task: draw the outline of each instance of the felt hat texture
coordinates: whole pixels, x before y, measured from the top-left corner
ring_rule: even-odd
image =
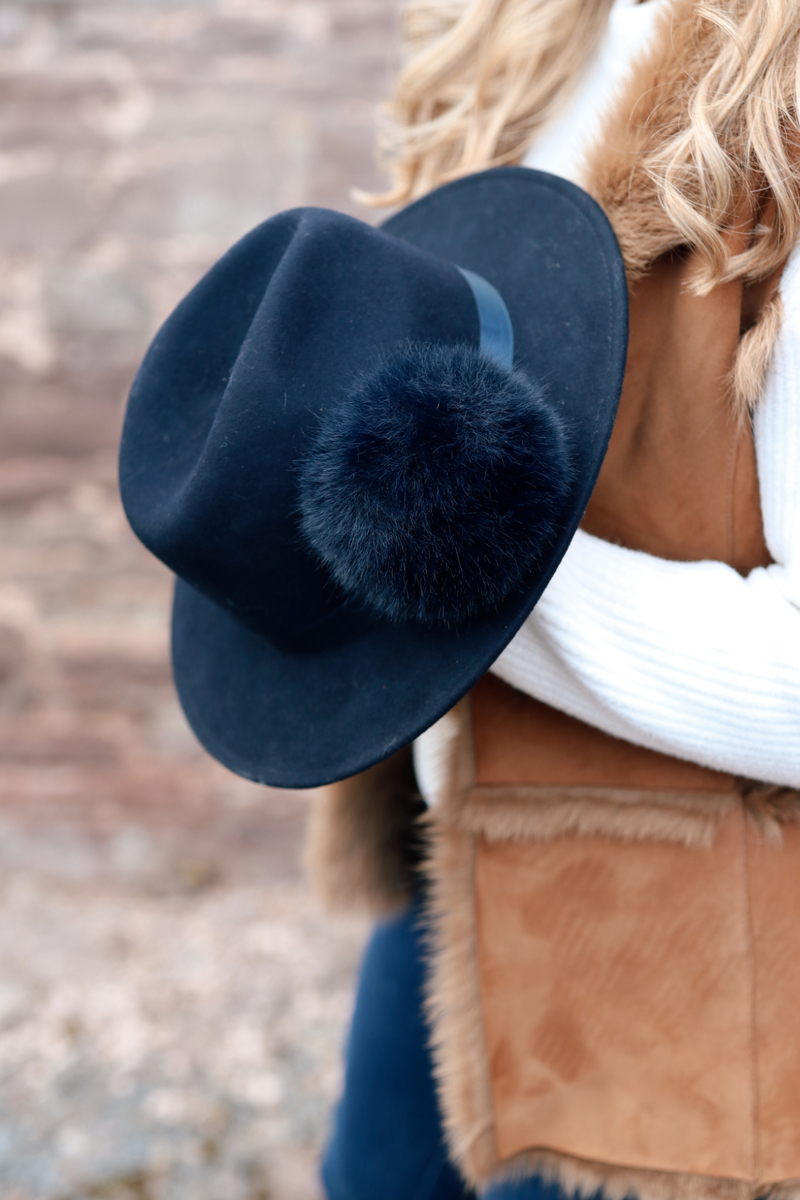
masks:
[[[627,345],[627,288],[617,240],[599,206],[577,187],[540,171],[496,168],[446,185],[393,216],[379,229],[326,209],[298,209],[270,218],[235,245],[187,296],[157,334],[131,388],[120,450],[120,486],[133,531],[177,575],[172,626],[173,672],[187,720],[206,749],[234,772],[276,787],[312,787],[362,771],[406,744],[444,714],[487,670],[529,615],[567,548],[585,509],[605,454],[622,386]],[[480,298],[492,293],[513,334],[513,362],[494,352]]]

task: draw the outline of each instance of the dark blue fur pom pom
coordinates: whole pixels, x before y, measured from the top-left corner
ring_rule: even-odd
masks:
[[[538,385],[520,370],[509,371],[465,345],[445,346],[410,344],[356,383],[344,401],[323,415],[314,444],[301,466],[301,504],[303,532],[341,586],[388,618],[454,626],[496,609],[524,582],[543,554],[571,480],[565,433]]]

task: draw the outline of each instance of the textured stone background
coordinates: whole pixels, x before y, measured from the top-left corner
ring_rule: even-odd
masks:
[[[318,1195],[314,1163],[339,1078],[339,1053],[364,926],[332,924],[313,909],[297,860],[307,798],[250,786],[208,760],[187,730],[172,692],[166,655],[170,578],[137,544],[124,523],[115,488],[115,450],[125,393],[148,338],[181,295],[237,236],[281,207],[317,202],[356,212],[347,188],[376,183],[371,164],[373,105],[386,90],[391,63],[395,0],[32,0],[0,4],[0,914],[0,1199],[5,1200],[310,1200]]]

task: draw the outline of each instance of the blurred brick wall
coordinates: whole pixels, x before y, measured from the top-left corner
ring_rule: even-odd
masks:
[[[0,4],[0,918],[0,1200],[144,1196],[174,1200],[313,1196],[313,1160],[337,1083],[338,1048],[362,926],[329,926],[314,914],[297,869],[305,799],[249,785],[216,766],[196,745],[175,702],[168,667],[169,576],[136,542],[125,525],[116,493],[115,456],[124,396],[148,339],[179,298],[234,239],[272,213],[297,204],[321,204],[356,212],[348,188],[374,185],[372,135],[375,101],[389,89],[395,0],[30,0]],[[205,983],[184,995],[183,953],[163,950],[195,938]],[[125,1038],[139,1047],[124,1057]]]
[[[186,3],[66,2],[0,6],[0,553],[0,795],[5,804],[23,803],[30,812],[52,803],[61,814],[90,797],[111,809],[117,804],[166,810],[243,789],[196,750],[174,702],[167,663],[169,575],[141,550],[125,527],[115,489],[115,456],[123,399],[148,339],[181,296],[231,243],[254,224],[288,205],[321,204],[353,211],[349,186],[375,183],[371,163],[374,99],[386,89],[393,22],[392,5],[385,0],[213,0]]]

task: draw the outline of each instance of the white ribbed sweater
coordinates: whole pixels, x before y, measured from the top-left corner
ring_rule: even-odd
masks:
[[[786,314],[755,420],[755,438],[765,538],[775,564],[741,577],[734,569],[718,562],[676,563],[608,543],[579,530],[535,610],[491,670],[517,688],[608,733],[668,754],[754,779],[800,787],[800,251],[792,253],[781,284]],[[642,5],[616,0],[605,42],[576,97],[528,153],[525,163],[581,182],[580,168],[587,145],[598,129],[603,103],[608,104],[634,56],[648,41],[655,14],[667,0],[650,0]],[[415,762],[424,795],[435,800],[445,724],[432,729],[415,745]]]

